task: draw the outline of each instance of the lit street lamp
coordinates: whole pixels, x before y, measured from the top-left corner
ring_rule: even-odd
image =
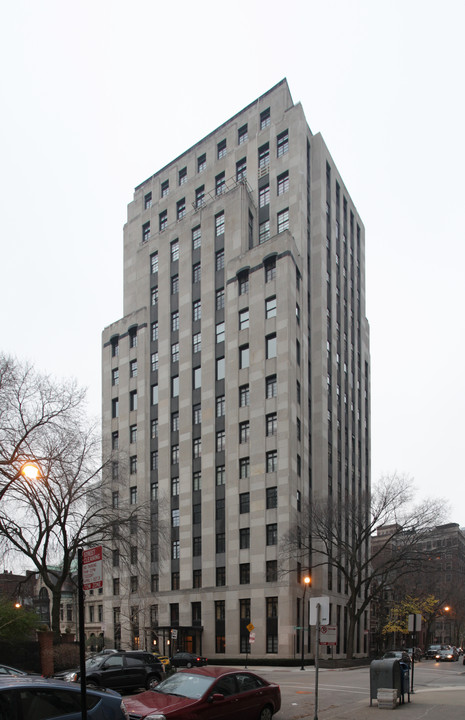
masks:
[[[4,487],[0,489],[0,501],[1,501],[8,489],[15,481],[21,477],[24,477],[28,481],[33,482],[40,479],[43,479],[42,469],[37,461],[26,461],[21,466],[14,476]]]
[[[304,663],[304,654],[305,632],[305,597],[307,588],[311,582],[311,578],[307,575],[303,580],[304,584],[304,588],[302,606],[302,617],[301,640],[301,670],[305,670]]]

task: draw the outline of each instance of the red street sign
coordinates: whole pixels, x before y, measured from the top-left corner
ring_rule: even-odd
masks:
[[[331,626],[327,625],[320,628],[320,645],[337,645],[337,626]]]
[[[102,561],[102,546],[99,546],[83,550],[82,557],[83,569],[83,589],[86,590],[101,588],[103,584]]]

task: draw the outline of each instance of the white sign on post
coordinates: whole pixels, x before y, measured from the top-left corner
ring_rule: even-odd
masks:
[[[103,587],[102,558],[102,546],[98,546],[84,550],[82,551],[83,591],[99,588]]]
[[[310,600],[310,616],[309,625],[317,625],[317,605],[321,606],[320,607],[320,625],[329,625],[329,597],[312,597]]]
[[[409,614],[408,619],[408,630],[409,632],[420,631],[421,627],[422,614]]]
[[[337,645],[337,626],[332,626],[326,625],[321,628],[320,633],[320,645]]]

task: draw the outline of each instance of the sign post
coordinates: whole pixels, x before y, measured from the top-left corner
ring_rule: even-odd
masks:
[[[411,687],[410,691],[413,695],[414,691],[414,670],[415,656],[416,636],[416,632],[420,630],[421,626],[421,621],[422,617],[421,614],[409,614],[408,621],[408,629],[412,634],[412,659],[411,663],[412,667],[411,678]]]
[[[315,697],[314,720],[318,720],[318,682],[319,660],[320,632],[321,626],[327,626],[329,623],[329,597],[316,597],[310,599],[310,624],[316,626],[315,668]]]
[[[79,620],[79,638],[80,660],[81,692],[81,714],[82,720],[87,720],[86,680],[85,657],[84,607],[84,591],[90,589],[99,588],[103,586],[102,567],[102,547],[100,546],[85,550],[78,548],[78,598]]]

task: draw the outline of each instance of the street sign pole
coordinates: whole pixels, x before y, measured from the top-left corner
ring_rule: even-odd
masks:
[[[78,600],[79,622],[79,642],[80,664],[81,694],[81,714],[82,720],[87,720],[86,682],[85,653],[84,613],[84,595],[83,572],[83,552],[82,548],[78,548]]]
[[[317,617],[316,618],[316,638],[315,661],[315,701],[314,716],[314,720],[318,720],[318,681],[319,659],[320,630],[321,608],[320,603],[317,603],[316,606]]]

